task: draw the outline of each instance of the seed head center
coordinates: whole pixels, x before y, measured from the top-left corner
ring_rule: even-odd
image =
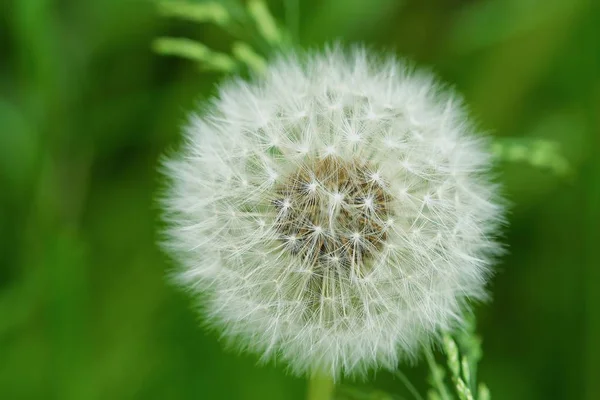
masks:
[[[364,274],[369,260],[382,248],[387,237],[386,228],[391,217],[388,197],[382,179],[373,179],[374,169],[370,165],[353,160],[349,161],[333,156],[324,158],[307,159],[296,171],[287,176],[276,189],[276,199],[272,202],[277,212],[275,227],[281,241],[289,253],[302,259],[309,264],[319,270],[333,264],[344,266]]]

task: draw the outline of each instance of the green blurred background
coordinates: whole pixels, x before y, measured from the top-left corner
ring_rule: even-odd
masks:
[[[158,211],[154,200],[161,180],[156,167],[161,154],[177,145],[185,115],[210,96],[222,75],[201,71],[190,61],[153,55],[150,45],[155,36],[170,35],[195,38],[220,51],[229,51],[233,38],[219,27],[157,17],[153,2],[137,0],[2,0],[0,8],[0,399],[302,399],[305,381],[286,375],[282,365],[257,366],[255,357],[224,351],[216,334],[204,331],[186,296],[164,283],[169,263],[156,247]],[[491,285],[494,301],[477,307],[478,328],[484,338],[480,377],[489,385],[494,399],[600,399],[600,13],[594,0],[438,0],[416,1],[378,0],[313,0],[301,2],[300,38],[303,45],[320,45],[329,41],[360,42],[409,57],[432,69],[462,92],[483,129],[498,137],[547,139],[557,141],[571,166],[571,173],[564,177],[520,163],[502,163],[499,173],[512,206],[505,238],[511,252],[504,258]],[[367,385],[409,398],[400,381],[382,371]],[[425,368],[405,366],[405,372],[420,390],[426,390]],[[284,10],[280,0],[269,2],[275,15],[283,20]]]

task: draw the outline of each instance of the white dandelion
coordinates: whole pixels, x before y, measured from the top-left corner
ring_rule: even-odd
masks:
[[[460,321],[468,299],[483,299],[491,264],[500,247],[495,238],[503,211],[488,173],[491,162],[486,143],[476,134],[456,96],[440,87],[429,74],[414,71],[393,57],[381,59],[364,50],[344,51],[337,49],[305,57],[285,56],[267,66],[265,74],[250,83],[237,79],[221,87],[218,96],[206,111],[190,119],[182,152],[165,162],[170,187],[163,199],[167,224],[165,246],[181,265],[174,274],[178,284],[201,296],[205,317],[228,338],[265,359],[283,360],[295,374],[359,375],[376,368],[395,369],[400,359],[415,358],[420,348]]]

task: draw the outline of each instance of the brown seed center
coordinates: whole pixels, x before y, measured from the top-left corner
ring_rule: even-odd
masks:
[[[272,202],[277,211],[276,228],[280,240],[291,254],[302,258],[305,262],[314,267],[341,266],[362,275],[368,271],[368,260],[382,247],[387,236],[385,227],[390,219],[389,200],[384,189],[384,182],[370,165],[329,157],[306,161],[296,172],[287,177],[285,181],[276,188],[277,198]]]

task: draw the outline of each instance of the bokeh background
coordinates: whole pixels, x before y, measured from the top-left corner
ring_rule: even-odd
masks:
[[[234,37],[217,26],[158,17],[153,2],[140,0],[4,0],[0,2],[0,399],[303,399],[305,381],[286,375],[282,365],[256,366],[256,358],[223,350],[216,334],[204,331],[186,296],[164,282],[169,262],[156,246],[159,211],[154,200],[162,181],[157,169],[161,153],[178,146],[185,115],[211,95],[222,74],[202,71],[191,61],[154,55],[150,42],[161,34],[194,38],[220,51],[228,52]],[[304,46],[318,46],[330,41],[363,42],[374,48],[391,50],[431,68],[463,94],[482,128],[499,138],[541,138],[556,141],[570,165],[570,173],[560,175],[523,163],[502,163],[497,170],[512,206],[505,238],[510,250],[491,285],[493,302],[476,307],[484,354],[479,373],[496,399],[600,399],[600,14],[595,0],[310,0],[301,2],[300,39]],[[366,385],[410,399],[400,380],[382,371]],[[403,367],[418,389],[426,390],[424,365]],[[274,14],[283,20],[285,12],[280,0],[270,2]]]

